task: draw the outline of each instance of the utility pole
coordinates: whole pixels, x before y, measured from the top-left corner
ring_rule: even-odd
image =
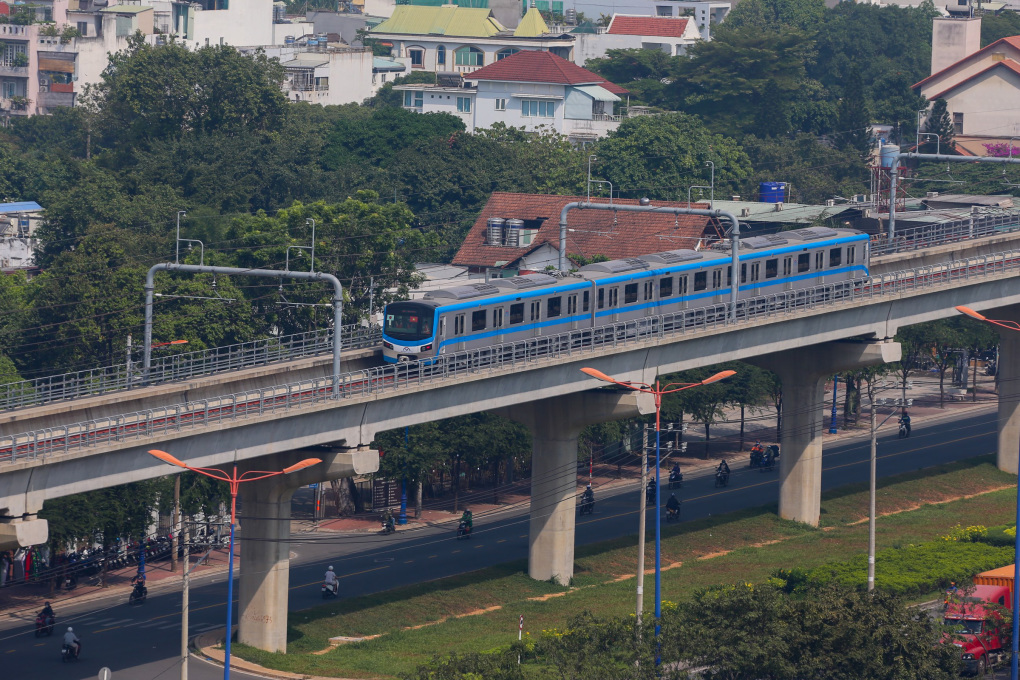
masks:
[[[127,389],[131,389],[132,377],[132,338],[131,334],[128,334],[126,342],[126,381]]]
[[[189,651],[188,647],[189,639],[189,596],[190,574],[192,570],[200,565],[211,553],[214,548],[210,548],[193,566],[188,566],[188,559],[185,559],[183,572],[182,605],[181,661],[180,680],[188,680],[188,665]]]
[[[175,475],[174,486],[174,497],[173,514],[171,530],[171,571],[176,573],[179,541],[178,537],[180,529],[181,514],[180,501],[180,475]]]
[[[639,510],[638,557],[636,619],[638,634],[640,635],[643,607],[643,592],[645,565],[646,504],[645,493],[648,472],[647,468],[648,428],[643,426],[642,439],[641,470],[641,486],[639,490]]]

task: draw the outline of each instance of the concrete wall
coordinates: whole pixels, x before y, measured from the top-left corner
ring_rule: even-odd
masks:
[[[950,117],[958,113],[963,114],[963,130],[956,134],[1002,137],[1010,137],[1020,134],[1020,75],[1006,67],[1000,67],[976,77],[945,96]],[[989,102],[994,102],[995,106],[989,106]]]
[[[226,44],[235,46],[248,45],[273,45],[272,0],[235,0],[227,10],[207,10],[195,11],[191,46],[196,48],[208,45]]]
[[[510,37],[478,38],[450,36],[409,36],[379,33],[372,36],[393,42],[391,57],[399,59],[408,58],[408,49],[424,49],[423,67],[413,69],[433,72],[444,71],[461,73],[466,76],[482,67],[495,62],[497,53],[504,49],[513,48],[519,50],[549,50],[553,47],[560,48],[571,48],[573,43],[569,40],[559,39],[542,40],[538,39],[519,39]],[[455,50],[467,46],[475,47],[484,53],[484,63],[479,66],[456,65]],[[441,44],[445,50],[445,64],[440,64],[437,60],[438,48]],[[408,69],[412,70],[408,60]]]
[[[936,17],[933,21],[933,30],[930,74],[936,73],[979,50],[981,46],[980,42],[981,18],[959,19]]]
[[[536,131],[541,127],[554,129],[558,132],[563,130],[565,86],[555,84],[521,83],[512,83],[479,81],[476,102],[475,127],[480,128],[491,127],[494,123],[499,122],[531,132]],[[550,117],[526,117],[522,115],[522,101],[529,93],[541,96],[540,101],[549,101],[555,104],[554,116]],[[507,100],[506,110],[500,111],[495,110],[496,98]]]

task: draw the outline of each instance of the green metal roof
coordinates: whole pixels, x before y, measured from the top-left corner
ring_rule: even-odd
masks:
[[[521,20],[518,26],[514,31],[514,36],[526,38],[540,36],[549,33],[549,29],[539,10],[533,7],[531,7]]]
[[[579,85],[572,88],[580,91],[597,101],[610,102],[620,102],[621,98],[615,94],[598,85]]]
[[[395,8],[392,16],[371,30],[372,33],[388,33],[410,35],[442,35],[464,37],[490,37],[506,29],[493,17],[488,9],[466,8],[448,5],[432,7],[401,5]]]
[[[410,0],[404,4],[415,6],[432,6],[437,7],[446,4],[453,4],[461,7],[472,8],[478,8],[487,9],[489,6],[488,0]]]
[[[373,69],[383,71],[398,71],[402,72],[406,70],[405,63],[384,57],[373,57]]]

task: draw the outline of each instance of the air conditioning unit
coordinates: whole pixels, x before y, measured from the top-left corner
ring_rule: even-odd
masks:
[[[41,86],[49,86],[51,81],[49,77],[47,76],[40,76],[39,78],[39,82]]]
[[[936,198],[939,196],[939,192],[935,191],[930,191],[926,193],[926,198]]]
[[[740,216],[744,218],[746,218],[750,216],[751,212],[750,208],[746,207],[742,207],[744,208],[741,208],[741,212]]]
[[[41,84],[39,88],[40,92],[49,92],[49,85],[47,84]]]
[[[866,209],[862,211],[862,217],[865,219],[870,219],[872,216],[872,212],[870,209]]]

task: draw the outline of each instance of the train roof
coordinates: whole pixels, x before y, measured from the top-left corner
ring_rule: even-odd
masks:
[[[534,273],[503,279],[495,279],[488,281],[462,285],[431,291],[424,296],[423,300],[465,300],[502,293],[532,289],[557,284],[557,278],[546,274]]]
[[[761,250],[815,241],[863,234],[858,230],[843,228],[835,229],[827,227],[809,227],[800,229],[788,230],[772,234],[758,235],[740,239],[740,250]],[[713,250],[719,251],[731,249],[728,241],[720,241],[711,246]]]
[[[676,249],[632,258],[613,260],[585,265],[579,269],[579,273],[582,277],[590,279],[606,276],[659,268],[707,259],[720,259],[724,257],[712,252],[687,249]]]

